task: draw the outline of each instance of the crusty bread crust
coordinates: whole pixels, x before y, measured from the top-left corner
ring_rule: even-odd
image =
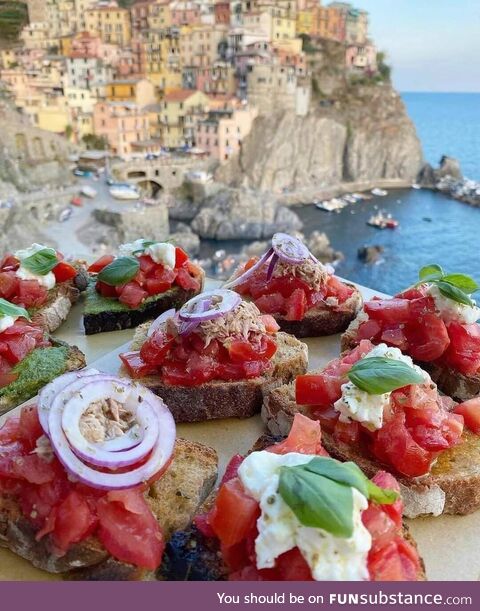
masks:
[[[429,474],[415,479],[396,474],[401,486],[405,505],[404,514],[412,518],[422,515],[439,515],[443,513],[465,515],[480,508],[480,437],[466,430],[459,445],[442,452]],[[273,390],[265,400],[262,409],[262,417],[271,433],[277,435],[288,435],[295,414],[299,412],[309,416],[309,407],[296,405],[294,387],[293,383]],[[329,453],[341,461],[355,461],[370,478],[380,469],[393,470],[390,466],[383,465],[378,461],[367,456],[363,450],[334,440],[331,435],[322,431],[322,442]]]
[[[346,329],[362,306],[363,301],[360,291],[354,286],[349,284],[354,290],[353,294],[340,306],[330,307],[325,304],[314,308],[308,311],[303,319],[299,321],[290,321],[281,316],[274,316],[282,331],[289,333],[299,338],[328,336],[340,333]]]
[[[221,581],[228,580],[228,569],[222,560],[218,540],[206,537],[197,529],[195,525],[191,525],[188,529],[175,532],[167,545],[161,566],[156,577],[161,580],[180,581],[190,580],[195,581]],[[261,451],[285,438],[278,435],[264,434],[255,443],[250,452]],[[212,507],[218,490],[213,490],[199,510],[199,514],[208,512]],[[418,551],[417,545],[410,533],[407,526],[403,525],[403,537]],[[417,578],[418,581],[427,581],[424,562],[420,556],[420,567]]]
[[[68,346],[68,350],[66,362],[65,372],[74,371],[84,368],[86,365],[85,355],[81,352],[77,346],[72,346],[56,340],[54,338],[50,338],[53,346]],[[18,405],[12,397],[8,396],[2,396],[0,399],[0,415],[12,409]]]
[[[118,580],[153,579],[152,573],[112,558],[96,537],[91,537],[82,543],[72,546],[64,556],[59,556],[54,553],[49,535],[45,536],[39,542],[35,540],[35,530],[23,516],[17,503],[7,496],[0,496],[0,546],[5,547],[30,561],[34,566],[53,573],[62,573],[65,578],[88,580]],[[145,497],[164,532],[167,540],[174,530],[185,529],[214,485],[217,477],[217,456],[214,450],[197,443],[179,439],[176,445],[174,458],[166,473],[145,492]]]
[[[308,349],[306,345],[290,335],[279,332],[277,336],[278,349],[272,360],[272,370],[260,378],[232,382],[214,381],[191,387],[169,385],[164,383],[155,375],[142,378],[138,381],[161,397],[169,407],[177,423],[193,422],[225,418],[249,418],[260,411],[264,395],[273,388],[285,383],[306,372],[308,361]],[[138,329],[131,349],[138,349],[145,339],[146,326]],[[124,370],[121,375],[129,375]]]
[[[126,311],[106,311],[93,314],[91,313],[85,313],[83,319],[84,327],[86,335],[88,335],[125,329],[134,328],[145,322],[156,318],[164,312],[172,308],[178,309],[185,303],[203,290],[205,276],[202,270],[201,285],[199,291],[185,290],[177,286],[157,298],[156,300],[149,303],[142,309],[134,309]]]
[[[75,286],[73,282],[63,282],[65,283],[56,284],[54,288],[49,291],[49,296],[47,302],[40,308],[36,311],[32,317],[32,322],[43,328],[50,333],[58,329],[67,318],[73,304],[78,300],[80,293],[79,289]]]

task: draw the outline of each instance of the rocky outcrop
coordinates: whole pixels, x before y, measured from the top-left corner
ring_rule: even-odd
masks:
[[[453,158],[444,155],[440,160],[439,167],[435,169],[428,163],[424,165],[419,173],[417,181],[422,187],[432,189],[443,193],[455,199],[476,207],[480,207],[480,183],[470,179],[463,177],[459,161]]]
[[[275,199],[272,195],[241,188],[228,188],[224,187],[214,195],[206,199],[191,225],[193,231],[203,238],[222,240],[241,239],[258,239],[270,237],[277,231],[291,231],[300,229],[302,224],[297,215],[289,209],[277,206]]]
[[[373,245],[369,246],[363,246],[358,249],[357,253],[358,259],[366,263],[374,263],[379,260],[380,256],[384,251],[384,247],[380,245]]]
[[[72,147],[67,140],[52,133],[37,128],[31,125],[27,118],[15,111],[5,100],[0,100],[0,123],[2,127],[0,153],[0,182],[10,183],[19,191],[31,191],[45,185],[58,185],[72,182],[72,175],[68,167],[68,156],[72,151]]]
[[[117,212],[106,209],[95,209],[93,212],[94,219],[105,226],[113,229],[112,238],[113,245],[116,246],[121,243],[134,241],[141,235],[144,239],[161,241],[167,239],[169,234],[168,212],[165,206],[158,205],[153,207],[133,208],[129,208],[122,212]],[[104,230],[108,235],[109,233],[106,227]]]
[[[250,134],[244,141],[239,155],[217,170],[216,178],[229,184],[268,191],[294,190],[307,188],[311,186],[324,187],[334,186],[344,181],[368,181],[384,179],[396,179],[414,182],[422,163],[421,147],[413,124],[407,115],[401,97],[388,85],[359,87],[339,98],[330,106],[326,107],[314,102],[307,117],[297,117],[293,111],[280,111],[257,118]]]

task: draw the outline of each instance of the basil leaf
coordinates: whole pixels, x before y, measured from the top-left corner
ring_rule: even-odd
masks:
[[[124,257],[119,257],[100,271],[97,277],[98,280],[112,286],[119,286],[126,283],[136,276],[140,267],[138,259],[131,256]]]
[[[468,294],[478,291],[480,287],[477,283],[471,276],[463,274],[448,274],[443,276],[442,280],[452,285]]]
[[[368,499],[370,499],[380,504],[391,504],[396,501],[399,496],[397,492],[393,490],[380,488],[370,480],[366,476],[358,466],[352,462],[341,462],[331,458],[318,456],[314,458],[303,467],[308,471],[312,472],[342,484],[355,488]]]
[[[436,264],[433,264],[422,267],[419,272],[419,279],[425,282],[434,279],[439,279],[443,277],[444,273],[442,267]]]
[[[57,254],[53,248],[45,248],[21,260],[21,266],[33,273],[39,275],[45,275],[51,271],[58,263]]]
[[[320,528],[338,537],[347,538],[353,535],[353,495],[351,487],[346,486],[298,467],[282,467],[280,471],[279,486],[279,493],[302,525],[309,527]]]
[[[31,320],[30,316],[27,310],[22,307],[16,305],[0,297],[0,316],[24,317],[29,320]]]
[[[354,364],[348,373],[348,377],[353,384],[362,390],[368,393],[377,395],[387,393],[407,385],[414,384],[420,384],[424,382],[423,376],[405,362],[383,357],[374,357],[363,359]]]
[[[441,294],[448,298],[449,298],[458,303],[462,304],[473,307],[474,303],[470,297],[462,290],[451,284],[447,282],[440,281],[436,283]]]
[[[356,488],[361,493],[368,498],[367,478],[356,464],[352,462],[348,462],[342,463],[339,461],[331,458],[318,456],[314,458],[303,467],[308,471],[348,486]]]
[[[399,498],[399,493],[394,490],[381,488],[374,483],[370,480],[367,480],[367,484],[368,494],[367,498],[381,505],[392,504]]]

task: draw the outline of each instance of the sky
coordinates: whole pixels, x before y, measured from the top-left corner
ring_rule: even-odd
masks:
[[[387,52],[388,62],[393,66],[393,80],[396,87],[401,91],[474,92],[480,92],[480,0],[352,0],[352,4],[370,12],[370,32],[378,48]]]

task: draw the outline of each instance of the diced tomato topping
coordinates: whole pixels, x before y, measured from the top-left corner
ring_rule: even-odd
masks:
[[[395,492],[400,493],[400,487],[399,483],[393,475],[385,471],[378,471],[372,479],[373,483],[382,488],[397,491]],[[390,518],[394,521],[398,528],[400,528],[402,524],[403,504],[402,498],[399,493],[397,500],[392,504],[381,505],[382,510],[388,514]]]
[[[448,326],[448,335],[450,339],[450,345],[446,351],[444,359],[447,364],[465,375],[473,375],[477,373],[480,367],[480,325],[476,324],[463,325],[452,321]]]
[[[360,440],[361,435],[360,424],[354,421],[346,423],[339,420],[336,421],[333,432],[334,438],[337,442],[345,443],[350,445],[357,444]]]
[[[103,255],[92,264],[88,268],[88,272],[93,273],[98,273],[104,269],[108,265],[114,261],[115,257],[112,255]]]
[[[405,540],[403,537],[397,536],[392,542],[376,551],[370,551],[368,558],[368,565],[371,581],[414,581],[418,578],[419,564],[418,555]]]
[[[135,505],[135,512],[129,511],[124,503],[118,500],[110,501],[107,496],[100,499],[97,505],[97,509],[99,521],[98,536],[101,542],[112,555],[123,562],[131,563],[137,566],[151,570],[155,570],[160,564],[164,548],[164,542],[163,535],[157,521],[154,516],[140,491],[128,490],[128,494],[138,494],[138,499]]]
[[[97,281],[95,287],[96,285],[96,289],[103,297],[112,298],[117,298],[117,294],[116,287],[111,285],[109,285],[101,281]]]
[[[149,295],[153,295],[160,294],[165,292],[171,288],[171,283],[157,278],[148,278],[146,281],[146,289]]]
[[[260,318],[264,324],[267,333],[275,333],[279,331],[280,327],[273,316],[267,314],[263,314]]]
[[[148,295],[148,292],[141,287],[138,283],[134,281],[129,281],[123,288],[119,297],[119,301],[124,304],[133,309],[138,308],[140,305]]]
[[[140,356],[143,361],[150,364],[158,366],[162,365],[169,350],[169,349],[173,342],[173,338],[166,335],[164,331],[158,328],[145,342],[142,346],[140,352]]]
[[[60,283],[68,281],[73,279],[77,274],[77,270],[71,265],[63,261],[59,262],[52,270],[55,276],[56,282]]]
[[[48,292],[46,288],[42,286],[35,280],[19,280],[17,292],[11,300],[13,302],[26,308],[34,308],[39,307],[44,304],[48,297]]]
[[[140,264],[140,269],[147,277],[156,269],[158,264],[152,259],[150,255],[142,255],[138,258],[139,266]]]
[[[238,476],[238,470],[244,459],[243,455],[237,454],[232,457],[229,462],[225,470],[221,483],[223,484]]]
[[[372,319],[381,321],[383,323],[405,323],[410,321],[410,302],[406,299],[394,299],[378,300],[373,300],[365,303],[364,310]]]
[[[209,523],[216,535],[224,546],[232,546],[242,541],[255,526],[257,520],[260,514],[258,503],[244,492],[243,486],[238,478],[234,478],[222,485],[218,493],[215,504],[215,508],[210,516]]]
[[[176,281],[179,286],[185,290],[196,291],[200,290],[200,283],[198,279],[191,276],[189,272],[184,268],[179,268],[177,274]]]
[[[292,427],[287,438],[283,441],[268,448],[269,451],[278,454],[286,454],[292,452],[296,452],[304,454],[309,454],[328,455],[321,444],[321,431],[320,424],[298,413],[294,417]]]
[[[327,292],[325,297],[334,297],[338,299],[339,304],[345,302],[353,293],[353,288],[343,283],[340,279],[333,275],[330,275],[327,284]]]
[[[156,366],[145,362],[141,357],[139,351],[133,351],[120,354],[120,358],[127,369],[130,376],[134,378],[141,378],[145,376],[153,373],[157,370]]]
[[[405,332],[409,347],[409,354],[415,359],[421,361],[432,361],[440,358],[447,348],[450,342],[449,336],[445,324],[441,318],[434,314],[427,314],[415,322],[413,321],[406,327]]]
[[[357,340],[369,340],[373,341],[377,340],[382,330],[381,324],[375,320],[368,320],[361,323],[358,328],[357,333]]]
[[[471,399],[464,402],[455,407],[454,412],[463,417],[466,426],[475,434],[480,435],[480,396],[475,398]]]
[[[272,293],[268,295],[263,295],[255,299],[255,304],[261,312],[268,314],[281,314],[285,312],[286,306],[286,301],[284,297],[279,293]]]
[[[97,522],[97,517],[84,497],[76,491],[72,491],[58,507],[56,512],[53,533],[53,540],[57,548],[62,552],[66,552],[72,544],[77,543],[81,541],[94,532]]]
[[[3,258],[0,263],[0,270],[4,271],[17,270],[20,264],[18,259],[11,253],[7,253]]]
[[[299,321],[303,319],[305,315],[307,308],[307,298],[305,292],[300,288],[294,290],[291,295],[287,298],[286,303],[286,310],[285,319],[292,321]]]
[[[0,272],[0,297],[1,297],[7,300],[10,300],[18,290],[18,279],[14,271],[7,271],[5,272]]]
[[[175,268],[177,269],[181,267],[187,262],[189,258],[187,253],[181,248],[180,247],[176,247],[175,252],[176,250],[175,263]]]

